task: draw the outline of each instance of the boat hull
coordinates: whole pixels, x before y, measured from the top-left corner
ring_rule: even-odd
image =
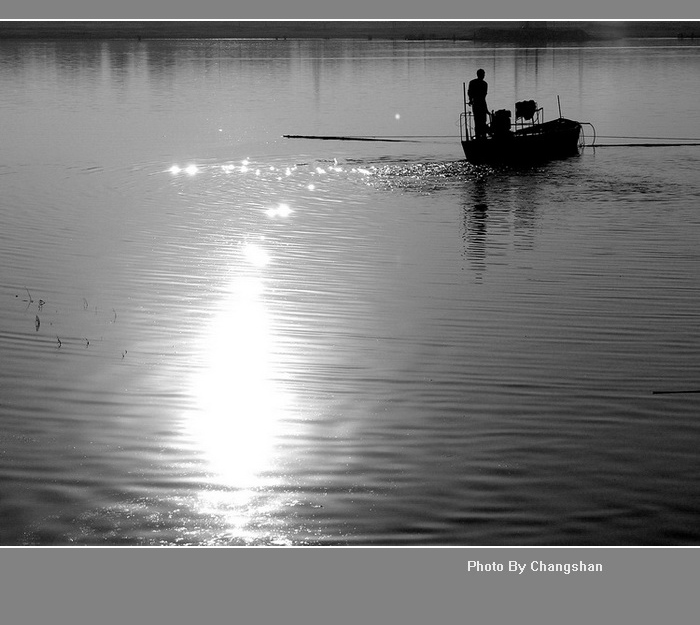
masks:
[[[552,121],[534,125],[527,128],[479,139],[462,140],[462,145],[467,161],[473,164],[508,164],[529,165],[578,155],[581,126],[578,122],[564,118],[559,118]]]

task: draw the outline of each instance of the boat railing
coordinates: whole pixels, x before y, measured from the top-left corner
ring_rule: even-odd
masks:
[[[470,111],[460,113],[460,141],[467,141],[475,138],[474,114]],[[516,118],[512,125],[511,130],[516,131],[526,129],[541,123],[544,116],[544,110],[540,107],[535,112],[532,118],[528,119],[520,118]],[[489,125],[493,122],[494,116],[494,111],[487,111]]]
[[[467,141],[476,138],[475,131],[475,123],[472,111],[466,110],[460,114],[460,137],[461,141]],[[487,111],[487,115],[489,126],[493,119],[494,113],[493,111]]]
[[[517,132],[527,132],[527,130],[543,123],[544,117],[544,108],[539,106],[533,101],[515,103],[515,108],[516,116],[512,124],[512,131]],[[464,111],[460,115],[459,123],[460,125],[460,141],[468,141],[475,138],[475,133],[474,116],[471,110],[467,110],[466,93],[465,91]],[[488,111],[489,124],[493,119],[494,111]]]
[[[531,116],[516,116],[513,123],[514,131],[521,130],[543,123],[544,118],[544,107],[536,107]],[[519,110],[516,104],[516,112]]]
[[[473,115],[471,111],[465,111],[460,114],[460,141],[466,141],[471,140],[474,136],[474,124]]]

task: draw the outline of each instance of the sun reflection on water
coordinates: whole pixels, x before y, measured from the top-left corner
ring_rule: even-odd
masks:
[[[236,258],[232,264],[235,275],[226,286],[205,335],[201,355],[202,361],[194,383],[193,394],[198,409],[192,416],[190,426],[195,439],[204,452],[212,474],[212,481],[220,487],[203,492],[200,504],[203,509],[219,515],[224,514],[232,536],[239,540],[250,541],[253,526],[270,513],[267,509],[271,504],[265,493],[274,479],[275,445],[280,434],[279,429],[287,404],[285,394],[279,384],[279,364],[276,360],[271,316],[265,297],[265,279],[263,272],[272,259],[261,241],[244,243],[236,248]]]
[[[266,467],[270,455],[274,423],[278,406],[275,386],[271,376],[271,343],[268,314],[262,299],[262,286],[259,280],[252,278],[238,278],[232,285],[231,293],[224,302],[211,325],[205,350],[205,364],[197,385],[196,394],[201,410],[199,429],[200,438],[214,468],[227,486],[248,488],[255,485],[256,475]]]
[[[184,171],[187,175],[193,176],[199,172],[199,168],[195,164],[191,164],[183,168],[176,164],[172,166],[168,171],[174,175],[179,174]]]
[[[288,217],[292,213],[292,209],[288,205],[284,203],[280,203],[278,206],[269,208],[266,212],[269,218],[282,217]]]
[[[336,159],[293,164],[257,162],[247,158],[228,162],[201,163],[188,171],[189,164],[174,165],[169,171],[181,192],[184,188],[198,207],[206,205],[206,219],[220,218],[224,229],[213,237],[214,264],[203,264],[216,285],[214,294],[203,303],[208,315],[206,324],[198,333],[188,386],[192,406],[183,424],[206,469],[206,485],[198,490],[196,510],[212,517],[218,541],[248,544],[281,544],[299,540],[298,514],[289,507],[297,507],[299,496],[288,469],[300,460],[291,456],[295,441],[305,436],[306,428],[300,409],[307,401],[295,378],[299,362],[307,356],[289,350],[306,350],[298,335],[285,336],[294,299],[287,299],[289,270],[296,257],[287,245],[297,231],[287,229],[296,218],[308,217],[307,199],[315,207],[316,199],[338,178],[366,176],[372,172],[341,167]],[[195,186],[185,187],[192,173],[197,173]],[[282,258],[275,258],[278,250],[285,250]],[[299,396],[290,389],[299,389]]]

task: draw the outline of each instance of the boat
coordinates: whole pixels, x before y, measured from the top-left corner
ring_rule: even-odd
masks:
[[[558,118],[543,122],[544,110],[533,100],[527,100],[515,103],[515,120],[511,123],[511,111],[506,109],[488,112],[489,121],[487,135],[483,137],[476,137],[474,130],[474,120],[472,112],[467,110],[466,83],[464,89],[464,111],[460,116],[460,137],[466,160],[472,164],[507,165],[533,165],[552,160],[578,155],[581,147],[582,123],[561,116],[561,110]]]

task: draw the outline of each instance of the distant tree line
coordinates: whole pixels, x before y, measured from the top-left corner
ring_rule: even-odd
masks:
[[[19,21],[0,21],[0,39],[127,39],[234,38],[287,39],[322,39],[345,38],[355,39],[516,41],[526,43],[577,41],[648,37],[694,38],[696,32],[700,32],[700,22],[619,22],[589,21],[553,22],[423,21],[169,21]]]

